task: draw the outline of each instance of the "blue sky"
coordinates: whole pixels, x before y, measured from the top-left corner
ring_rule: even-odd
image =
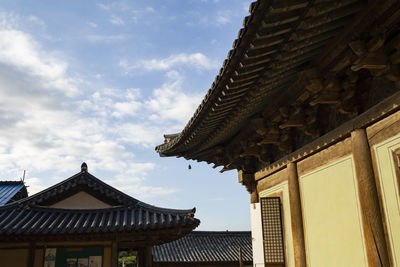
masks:
[[[134,197],[154,205],[173,208],[197,208],[197,216],[201,221],[200,230],[249,230],[249,196],[244,187],[238,183],[236,170],[221,174],[210,165],[173,158],[160,158],[154,150],[155,146],[163,142],[163,134],[181,131],[209,89],[242,25],[243,18],[248,15],[248,7],[251,1],[237,0],[80,1],[26,0],[0,0],[0,178],[6,181],[22,177],[23,170],[27,171],[26,181],[30,193],[35,193],[78,172],[83,161],[88,163],[89,172],[113,186]]]

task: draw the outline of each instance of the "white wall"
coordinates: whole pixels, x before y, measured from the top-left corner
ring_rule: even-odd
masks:
[[[263,238],[262,231],[261,212],[260,203],[252,203],[254,204],[250,204],[250,213],[251,225],[252,239],[253,261],[253,266],[256,267],[264,267],[264,261]]]

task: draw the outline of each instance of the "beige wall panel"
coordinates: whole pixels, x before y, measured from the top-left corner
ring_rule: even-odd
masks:
[[[288,180],[287,171],[287,169],[285,168],[281,170],[266,177],[264,177],[257,181],[257,188],[258,192],[260,192],[264,190],[266,190],[274,186],[282,183],[283,182]],[[254,175],[257,176],[257,173]]]
[[[300,177],[300,186],[304,220],[306,250],[308,265],[313,267],[362,266],[367,266],[366,254],[364,244],[364,239],[362,231],[362,225],[358,194],[352,157],[350,156],[338,160]],[[321,166],[319,163],[314,166]]]
[[[383,142],[388,139],[396,135],[400,132],[400,111],[397,111],[397,112],[378,122],[366,128],[368,138],[371,146]]]
[[[388,235],[391,250],[392,262],[394,266],[400,266],[400,201],[399,182],[398,171],[396,174],[396,167],[393,152],[400,149],[400,134],[399,134],[373,147],[376,160],[377,174],[381,192],[386,224],[386,228]]]
[[[312,171],[318,167],[323,166],[336,161],[339,159],[351,154],[352,153],[351,138],[347,138],[317,153],[298,162],[297,161],[297,165],[298,175],[301,176]]]
[[[259,193],[260,198],[263,197],[276,197],[277,195],[281,195],[282,207],[283,221],[284,231],[285,249],[287,266],[291,267],[295,267],[294,258],[294,253],[292,233],[291,222],[289,195],[288,183],[287,181],[280,184],[263,191]]]
[[[3,267],[25,267],[27,266],[28,254],[29,249],[0,249],[0,266]]]
[[[69,197],[50,206],[50,207],[54,208],[71,209],[97,209],[109,208],[113,207],[96,198],[85,192],[82,191]]]

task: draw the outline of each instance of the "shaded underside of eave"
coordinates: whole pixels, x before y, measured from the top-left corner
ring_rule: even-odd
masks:
[[[325,50],[329,43],[345,31],[345,26],[350,25],[358,12],[364,10],[366,5],[365,1],[350,0],[346,1],[323,1],[316,4],[312,1],[300,0],[287,2],[275,1],[259,1],[252,4],[252,13],[245,21],[245,28],[239,31],[239,37],[234,43],[233,49],[228,54],[228,59],[224,61],[224,65],[208,93],[192,118],[181,133],[172,139],[156,148],[157,152],[164,156],[184,156],[191,159],[198,159],[200,153],[207,153],[207,149],[228,142],[246,122],[246,119],[263,109],[273,101],[275,95],[291,90],[290,86],[292,82],[298,78],[298,73],[321,54],[327,54]],[[365,28],[369,23],[365,22]]]

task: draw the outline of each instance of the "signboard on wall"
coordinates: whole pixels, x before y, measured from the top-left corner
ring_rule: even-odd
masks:
[[[74,247],[72,248],[46,248],[44,259],[44,267],[102,267],[103,248],[99,247]]]

